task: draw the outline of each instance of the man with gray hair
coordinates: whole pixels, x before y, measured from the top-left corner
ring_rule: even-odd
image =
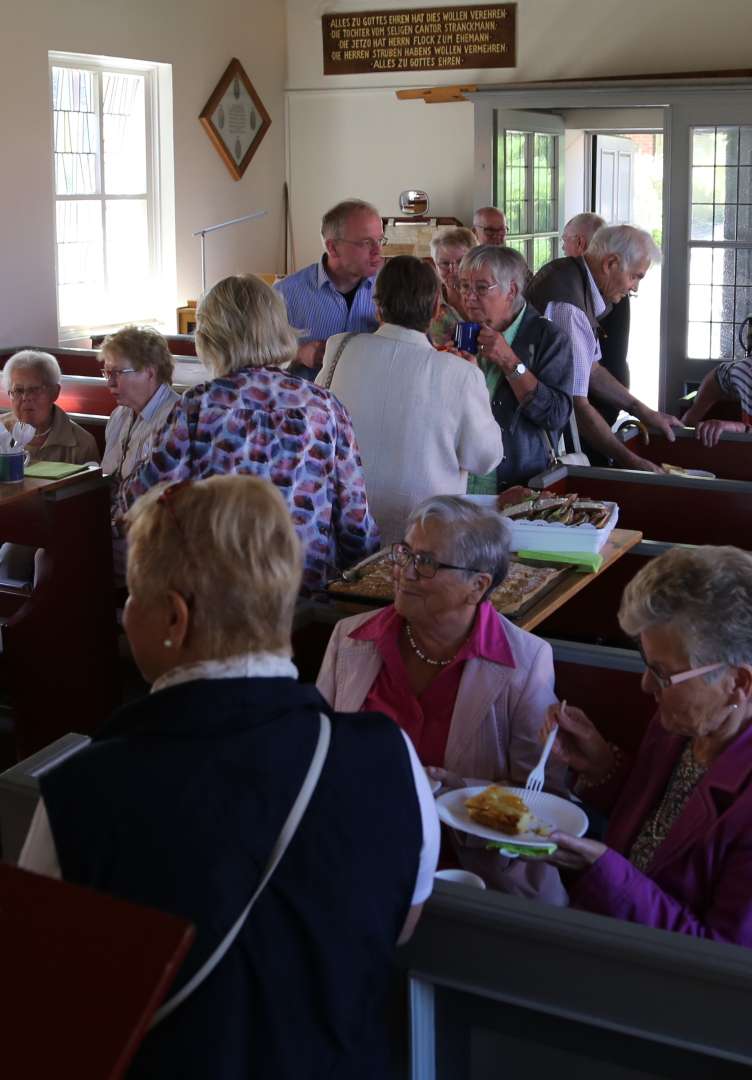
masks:
[[[652,409],[636,399],[600,364],[599,319],[625,296],[636,292],[651,263],[660,261],[661,253],[647,232],[629,225],[604,226],[597,231],[584,255],[553,260],[540,269],[526,290],[526,298],[552,322],[569,335],[572,342],[574,365],[574,410],[580,434],[593,448],[623,467],[662,473],[661,467],[633,453],[614,434],[605,420],[587,399],[589,391],[607,403],[625,410],[673,441],[673,428],[682,426],[678,418]]]
[[[335,205],[322,217],[321,234],[324,251],[320,260],[278,282],[274,286],[284,299],[290,324],[302,332],[295,362],[291,370],[308,379],[314,378],[322,363],[327,339],[334,334],[345,332],[374,332],[378,326],[372,295],[376,276],[384,262],[381,252],[386,241],[380,216],[375,207],[361,199],[349,199]]]
[[[594,235],[600,228],[606,225],[606,220],[599,215],[591,212],[583,212],[572,217],[565,225],[561,235],[562,248],[566,257],[577,257],[585,254]]]
[[[487,206],[475,210],[473,218],[473,231],[480,245],[488,244],[504,246],[508,228],[506,216],[504,212],[493,206]]]

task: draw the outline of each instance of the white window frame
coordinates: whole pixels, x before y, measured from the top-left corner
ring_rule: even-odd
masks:
[[[51,51],[49,55],[50,113],[52,117],[52,69],[63,67],[96,73],[95,88],[98,137],[97,160],[97,192],[90,194],[60,195],[56,189],[53,133],[50,152],[53,177],[53,206],[55,225],[54,249],[58,332],[61,344],[88,337],[93,333],[108,332],[130,322],[147,323],[173,332],[177,299],[176,274],[174,155],[172,127],[172,84],[171,65],[161,63],[83,54]],[[93,321],[84,325],[64,325],[60,318],[57,228],[57,206],[59,202],[88,201],[101,203],[104,277],[107,285],[107,254],[105,201],[140,199],[146,196],[150,274],[157,284],[152,311],[134,311],[118,324]],[[102,113],[102,76],[104,72],[145,75],[145,87],[146,192],[133,194],[105,193],[102,188],[103,136]]]
[[[465,96],[475,105],[475,206],[486,205],[493,194],[493,109],[563,111],[649,108],[652,129],[655,110],[661,110],[664,136],[663,253],[659,406],[674,411],[687,381],[700,381],[706,372],[715,368],[719,362],[690,359],[687,355],[689,214],[690,206],[690,128],[700,126],[748,125],[752,107],[752,77],[736,75],[680,79],[639,77],[623,81],[573,81],[567,84],[531,84],[527,86],[486,86]],[[588,128],[597,126],[589,119]]]

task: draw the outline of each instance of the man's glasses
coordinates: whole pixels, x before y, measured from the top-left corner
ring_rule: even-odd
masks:
[[[483,299],[491,290],[500,288],[498,284],[486,284],[484,283],[474,284],[460,281],[458,289],[462,296],[467,296],[472,294],[476,295],[479,299]]]
[[[35,398],[50,389],[47,385],[34,385],[25,387],[14,387],[8,391],[8,396],[13,400],[22,400],[24,397]]]
[[[391,548],[390,558],[393,563],[401,568],[405,568],[412,563],[418,576],[425,578],[433,578],[439,569],[445,568],[473,573],[483,572],[471,568],[440,562],[433,555],[413,551],[406,543],[394,543]]]
[[[478,230],[487,235],[504,238],[507,233],[507,228],[494,228],[481,226],[477,226]]]
[[[102,368],[102,375],[106,382],[119,380],[121,376],[135,373],[137,369],[130,367],[125,368]]]
[[[448,270],[455,269],[459,268],[461,262],[461,258],[456,260],[450,261],[440,260],[437,264],[440,270]]]
[[[707,674],[727,665],[723,661],[692,669],[669,676],[660,674],[656,669],[646,658],[640,639],[638,637],[635,642],[646,668],[650,673],[661,690],[665,690],[671,687],[699,676]]]
[[[366,238],[358,240],[350,240],[338,237],[337,242],[346,243],[357,247],[362,250],[368,249],[371,250],[377,250],[387,245],[389,241],[385,235],[378,238]]]

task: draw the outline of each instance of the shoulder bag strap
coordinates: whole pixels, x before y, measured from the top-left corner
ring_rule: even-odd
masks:
[[[324,388],[330,389],[333,377],[338,363],[346,346],[353,337],[357,336],[357,332],[351,332],[343,336],[324,380]]]
[[[327,755],[331,738],[331,722],[325,714],[321,712],[319,736],[312,760],[301,788],[273,848],[257,888],[243,911],[214,952],[188,982],[155,1013],[150,1028],[154,1027],[183,1003],[214,970],[232,945],[243,926],[252,908],[268,882],[292,840],[318,783]]]

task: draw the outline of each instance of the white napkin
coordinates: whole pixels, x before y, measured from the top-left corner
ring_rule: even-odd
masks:
[[[14,448],[24,448],[36,435],[36,429],[31,425],[17,421],[13,426],[11,433],[14,443]]]
[[[12,448],[12,439],[11,432],[7,430],[3,424],[0,424],[0,453],[8,453]]]

